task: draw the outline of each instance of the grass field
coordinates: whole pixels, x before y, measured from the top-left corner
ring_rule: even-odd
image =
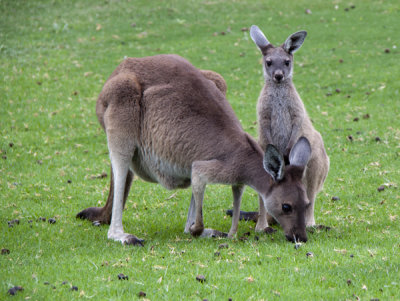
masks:
[[[400,87],[399,50],[400,2],[394,1],[304,1],[112,1],[22,1],[0,0],[0,249],[0,300],[85,300],[128,300],[138,298],[141,291],[147,300],[292,300],[400,300],[400,210],[399,206],[400,156]],[[95,227],[89,222],[75,219],[75,215],[84,208],[103,205],[107,196],[109,181],[109,162],[106,138],[95,116],[95,102],[105,80],[125,56],[139,57],[165,53],[175,53],[185,57],[199,68],[215,70],[225,77],[228,87],[227,97],[246,131],[256,137],[256,102],[263,83],[259,52],[245,29],[256,23],[273,44],[282,44],[289,34],[302,29],[309,31],[307,39],[295,56],[294,82],[316,127],[322,134],[332,165],[323,191],[318,195],[315,213],[317,223],[331,226],[332,230],[309,233],[309,241],[298,249],[285,240],[281,229],[271,235],[254,233],[254,223],[241,221],[237,239],[194,239],[183,232],[191,189],[172,191],[135,179],[124,214],[124,230],[146,240],[143,248],[123,245],[107,240],[108,226]],[[205,225],[228,232],[231,220],[223,212],[231,207],[231,187],[215,185],[207,188],[204,204]],[[258,205],[257,194],[247,187],[241,209],[254,210]],[[14,286],[23,286],[12,298],[7,291]],[[196,275],[205,275],[205,282],[196,281]],[[127,280],[118,280],[119,273],[129,276]],[[8,222],[16,219],[20,221],[9,227]]]

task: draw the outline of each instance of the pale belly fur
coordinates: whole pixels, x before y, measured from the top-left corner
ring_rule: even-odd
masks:
[[[144,180],[150,182],[159,183],[167,189],[186,188],[190,186],[191,180],[191,167],[186,167],[186,168],[175,163],[169,162],[158,157],[156,154],[142,150],[138,150],[135,154],[132,161],[131,168],[134,173]]]

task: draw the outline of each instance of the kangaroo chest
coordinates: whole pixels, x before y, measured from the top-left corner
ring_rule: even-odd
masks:
[[[269,132],[271,141],[266,141],[266,143],[274,144],[281,153],[285,152],[292,134],[295,115],[295,111],[292,106],[290,89],[282,89],[280,90],[275,90],[263,93],[259,100],[258,110],[260,126],[260,139],[264,140],[268,138],[264,136],[267,130]]]
[[[282,152],[285,150],[289,142],[292,132],[292,119],[289,107],[281,102],[276,102],[271,108],[270,129],[271,133],[272,143]]]

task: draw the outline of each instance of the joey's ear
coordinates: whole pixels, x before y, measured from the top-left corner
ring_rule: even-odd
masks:
[[[255,44],[256,44],[263,54],[264,54],[265,51],[267,47],[270,43],[269,42],[263,33],[259,28],[258,26],[254,25],[252,25],[250,29],[250,35]]]
[[[292,54],[298,50],[302,45],[307,35],[307,32],[305,31],[299,31],[289,36],[283,45],[284,50],[290,54]]]
[[[280,154],[276,147],[271,144],[268,144],[264,156],[264,162],[263,160],[264,169],[271,175],[274,180],[275,181],[279,181],[283,178],[284,174],[283,170],[285,165],[283,156]]]
[[[291,165],[293,165],[305,167],[307,164],[310,158],[311,154],[311,148],[310,143],[307,138],[303,137],[301,137],[296,143],[291,150],[289,156],[289,161]]]

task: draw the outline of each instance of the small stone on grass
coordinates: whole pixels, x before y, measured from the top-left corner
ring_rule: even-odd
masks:
[[[5,248],[4,248],[2,249],[1,250],[1,255],[6,255],[10,254],[10,250]]]
[[[8,291],[9,294],[14,296],[18,291],[22,291],[23,289],[23,287],[21,286],[16,286],[14,287],[13,287],[10,289]]]
[[[123,274],[124,273],[120,273],[119,275],[118,273],[118,279],[121,280],[127,280],[130,278],[128,276]]]
[[[224,244],[220,244],[218,248],[220,249],[224,249],[224,248],[228,249],[229,247],[230,246],[226,243],[222,243]]]
[[[206,281],[205,276],[200,274],[201,275],[197,275],[196,278],[196,280],[202,283],[204,283]]]

